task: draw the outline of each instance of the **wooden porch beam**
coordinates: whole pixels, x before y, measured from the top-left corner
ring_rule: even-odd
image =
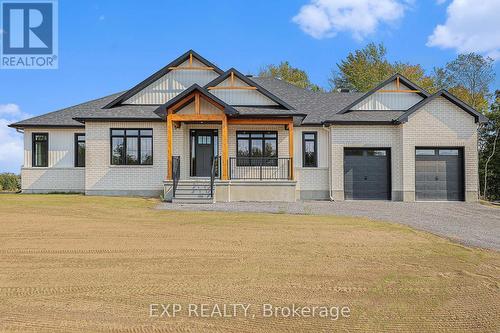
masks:
[[[226,114],[173,114],[169,116],[172,121],[222,121],[226,118]]]
[[[224,117],[222,121],[222,155],[221,159],[222,161],[221,165],[222,169],[222,180],[227,180],[228,178],[228,123],[227,116],[224,115]]]
[[[293,120],[291,120],[288,125],[289,137],[289,158],[290,168],[289,166],[290,172],[290,180],[294,180],[294,164],[293,160],[294,154],[294,145],[293,130],[294,126],[293,124]]]
[[[173,143],[173,127],[172,114],[168,114],[167,117],[167,124],[166,128],[167,132],[167,159],[168,163],[167,168],[167,180],[172,180],[172,165]]]
[[[201,113],[200,110],[200,95],[199,93],[195,93],[195,113],[199,115]]]

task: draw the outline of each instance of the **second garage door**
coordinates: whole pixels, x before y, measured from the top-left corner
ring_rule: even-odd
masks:
[[[344,151],[344,191],[345,199],[378,200],[390,200],[391,196],[390,175],[390,149],[376,149],[346,148]]]
[[[464,179],[463,156],[463,149],[459,148],[417,148],[415,159],[415,184],[416,200],[429,201],[441,200],[444,201],[457,201],[464,200]]]

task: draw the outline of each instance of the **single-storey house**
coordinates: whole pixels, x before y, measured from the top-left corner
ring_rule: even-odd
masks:
[[[442,200],[478,201],[478,124],[487,120],[484,116],[445,90],[431,94],[398,73],[366,93],[344,92],[321,92],[302,89],[279,79],[244,75],[234,68],[224,71],[191,49],[129,90],[18,122],[10,125],[24,133],[24,164],[21,169],[23,193],[81,192],[87,195],[164,196],[168,200],[184,202],[243,201],[294,201],[299,199],[338,200],[372,199],[402,201]]]

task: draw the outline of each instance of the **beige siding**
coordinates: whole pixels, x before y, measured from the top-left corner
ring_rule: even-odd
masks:
[[[360,147],[391,148],[391,165],[392,200],[400,200],[402,196],[401,192],[403,188],[402,179],[401,140],[401,126],[394,126],[356,125],[342,126],[333,126],[331,131],[332,171],[332,194],[336,200],[344,200],[344,169],[343,171],[344,148],[349,147]]]
[[[366,98],[353,107],[352,106],[352,110],[406,110],[417,103],[422,100],[421,96],[415,93],[411,93],[381,92],[376,92]],[[382,89],[387,90],[393,90],[397,88],[395,82],[392,82],[382,88]],[[402,85],[401,89],[411,89]]]
[[[456,147],[464,147],[466,200],[471,201],[477,200],[478,186],[478,162],[477,139],[477,126],[473,117],[444,98],[439,97],[426,105],[411,116],[408,122],[403,125],[403,133],[402,142],[403,146],[404,174],[404,188],[406,199],[410,201],[414,200],[415,182],[415,147],[424,146],[428,146],[437,147],[441,146]]]
[[[24,133],[24,164],[21,171],[22,183],[22,190],[27,193],[48,192],[83,192],[84,186],[85,168],[74,168],[74,133],[85,133],[83,128],[64,129],[42,128],[36,129],[26,129]],[[48,156],[48,167],[44,168],[36,167],[32,167],[32,133],[48,133],[48,145],[49,149]]]
[[[220,90],[211,90],[210,92],[228,104],[233,105],[245,105],[274,106],[278,104],[276,103],[266,96],[256,90],[237,90],[224,89]],[[234,86],[247,86],[249,85],[237,78],[234,78]],[[230,77],[216,86],[220,87],[229,86],[230,84]]]
[[[167,173],[167,159],[166,152],[167,148],[166,144],[167,140],[165,123],[161,122],[88,122],[86,125],[86,169],[85,188],[87,194],[136,195],[152,195],[161,193],[163,188],[162,185]],[[110,164],[110,128],[153,128],[153,165],[149,166],[118,166]]]
[[[219,76],[215,71],[205,70],[174,70],[169,72],[136,94],[125,101],[124,104],[161,104],[165,103],[195,83],[201,86],[203,86],[217,77]],[[193,66],[200,66],[198,65],[193,62]]]
[[[74,133],[85,133],[85,128],[63,129],[53,129],[49,128],[45,129],[41,128],[37,129],[26,129],[24,137],[24,167],[32,167],[32,133],[49,133],[49,145],[48,166],[51,167],[66,168],[74,166]]]

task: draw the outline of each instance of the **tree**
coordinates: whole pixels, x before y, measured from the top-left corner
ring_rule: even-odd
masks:
[[[329,82],[332,89],[346,88],[362,92],[366,92],[388,77],[391,72],[391,65],[386,58],[386,49],[383,44],[370,43],[364,48],[351,53],[337,65],[339,71],[332,71],[332,75]]]
[[[349,54],[346,59],[337,64],[338,70],[333,72],[329,82],[332,89],[347,88],[361,92],[365,92],[371,89],[395,73],[399,73],[431,92],[436,91],[433,78],[426,75],[424,69],[419,65],[412,65],[408,63],[398,62],[391,63],[387,60],[386,55],[387,51],[383,44],[377,44],[371,43],[362,49]]]
[[[483,198],[493,200],[500,200],[500,145],[499,141],[500,129],[500,90],[496,90],[495,95],[495,101],[491,104],[490,111],[486,114],[490,121],[480,130],[480,142],[481,140],[479,157],[480,173],[480,180],[483,190],[482,194]]]
[[[495,75],[493,69],[493,60],[488,57],[484,57],[475,53],[459,54],[457,58],[446,64],[444,68],[435,69],[435,74],[437,74],[437,81],[439,80],[441,87],[446,89],[479,111],[484,112],[488,110],[489,87],[493,80]]]
[[[261,69],[259,73],[259,77],[272,77],[277,78],[290,83],[299,87],[316,91],[321,91],[322,88],[310,82],[308,75],[305,71],[291,66],[288,61],[283,61],[278,65],[270,64]]]

